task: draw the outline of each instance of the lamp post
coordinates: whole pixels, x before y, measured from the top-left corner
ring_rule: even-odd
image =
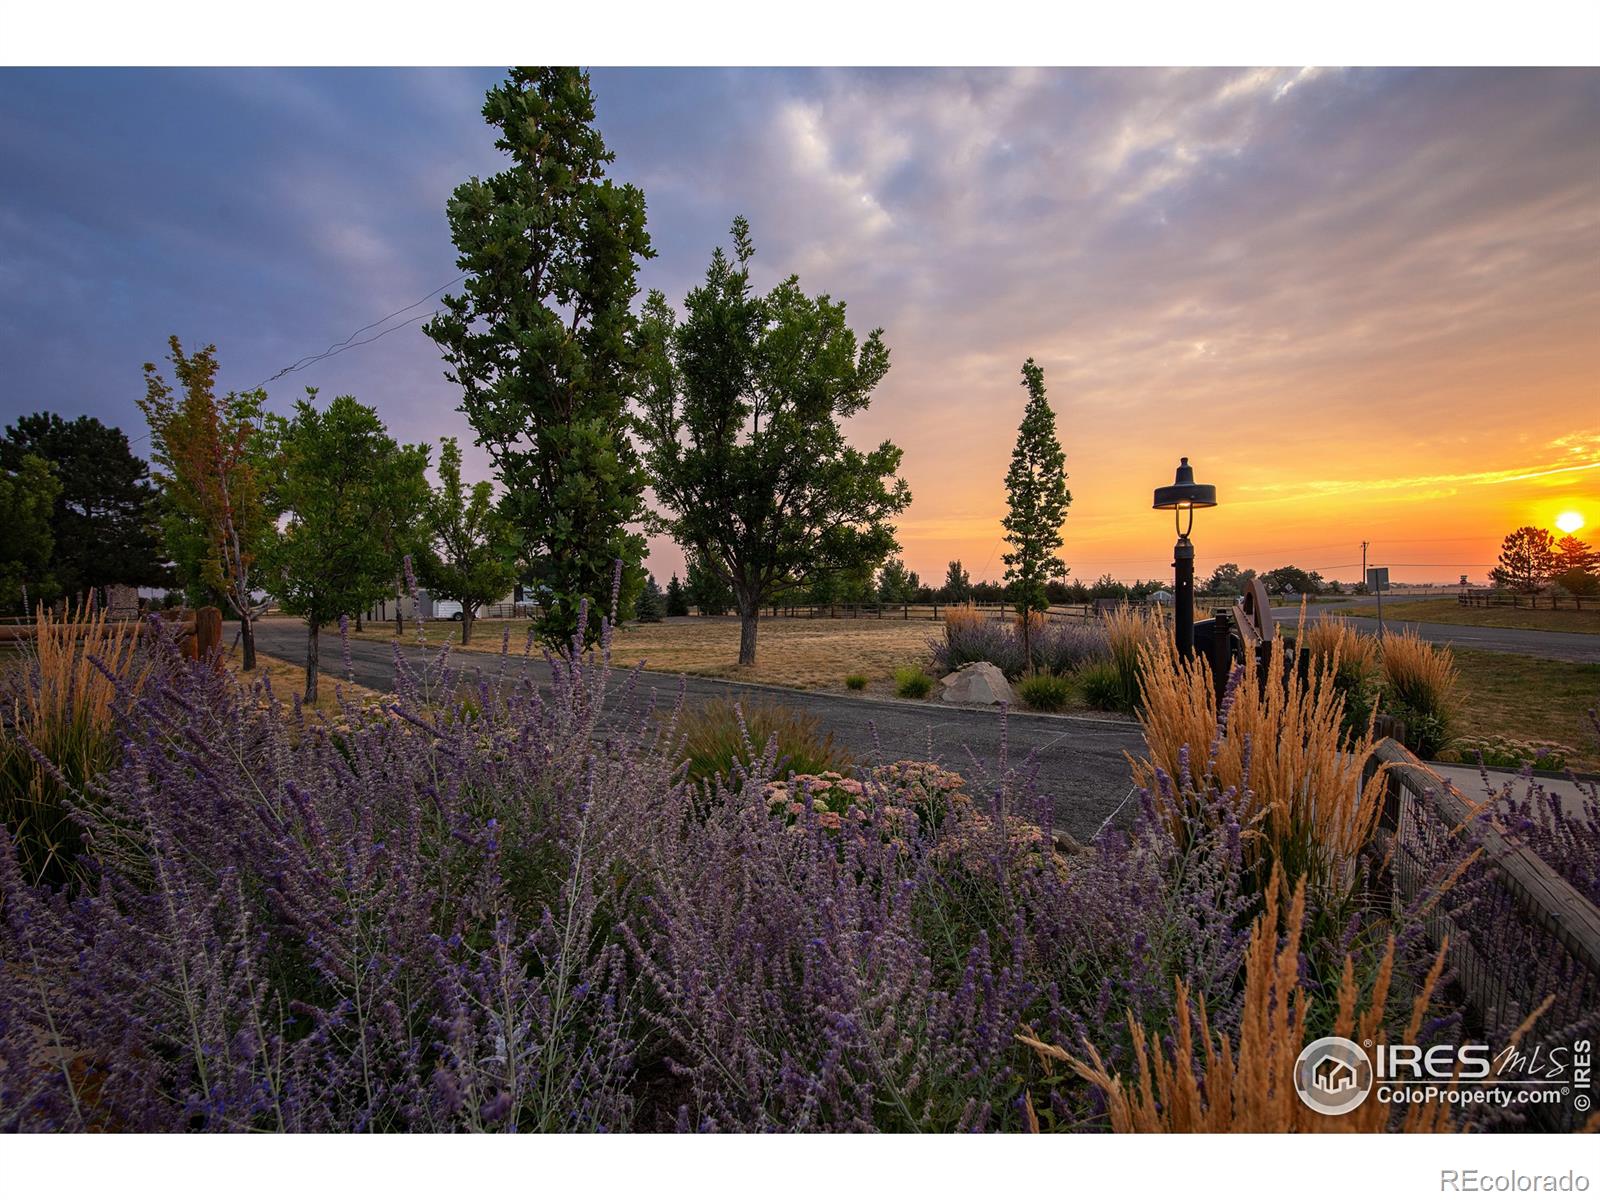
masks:
[[[1176,645],[1180,655],[1187,659],[1194,654],[1194,547],[1189,538],[1195,509],[1216,506],[1216,487],[1197,483],[1187,457],[1182,457],[1173,485],[1155,489],[1153,509],[1173,511],[1178,537],[1174,550],[1175,585],[1174,608]]]

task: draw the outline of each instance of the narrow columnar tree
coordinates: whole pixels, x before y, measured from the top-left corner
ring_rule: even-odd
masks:
[[[176,390],[164,380],[154,363],[144,363],[146,395],[139,403],[151,430],[152,457],[163,494],[163,532],[170,554],[191,594],[200,589],[219,595],[240,619],[243,668],[255,667],[253,616],[254,567],[263,539],[270,536],[274,525],[263,491],[262,409],[267,395],[259,389],[216,397],[215,382],[218,366],[214,344],[186,356],[176,335],[169,339],[169,356],[177,382]]]
[[[689,599],[686,589],[675,573],[669,578],[669,583],[665,591],[665,615],[673,617],[688,616]]]
[[[749,265],[754,249],[743,217],[733,222],[733,258],[716,249],[702,285],[689,293],[681,325],[659,291],[646,302],[642,333],[651,366],[640,425],[655,494],[667,513],[664,524],[692,558],[730,587],[741,618],[739,663],[754,664],[760,607],[770,598],[878,562],[898,548],[891,522],[910,502],[909,488],[897,475],[902,451],[887,440],[866,453],[847,444],[840,422],[866,408],[890,361],[879,329],[860,341],[846,322],[845,305],[825,295],[807,296],[792,275],[764,296],[751,287]]]
[[[1066,567],[1056,553],[1063,543],[1061,531],[1072,498],[1066,484],[1065,458],[1057,437],[1054,413],[1047,402],[1042,369],[1030,357],[1022,366],[1022,382],[1029,396],[1006,479],[1008,511],[1003,523],[1011,550],[1004,555],[1009,595],[1021,618],[1025,662],[1031,672],[1031,614],[1048,609],[1045,583],[1066,573]]]
[[[460,602],[462,609],[462,644],[469,643],[476,607],[496,602],[511,589],[516,579],[515,532],[496,506],[489,481],[480,481],[466,488],[461,477],[461,453],[455,438],[442,440],[439,468],[440,487],[432,490],[426,507],[427,538],[418,563],[421,580],[434,597]]]
[[[961,560],[951,560],[948,565],[946,579],[941,591],[943,600],[952,603],[965,603],[972,598],[972,586],[969,573],[964,569]]]
[[[492,458],[523,545],[529,572],[541,595],[541,631],[550,643],[563,643],[575,631],[581,602],[590,605],[586,639],[597,637],[601,615],[609,607],[616,561],[624,563],[618,615],[628,616],[642,582],[645,477],[627,433],[626,404],[635,380],[634,301],[638,262],[652,256],[642,191],[604,177],[612,158],[594,124],[594,102],[587,74],[572,68],[518,69],[487,95],[483,117],[499,131],[495,146],[511,159],[506,169],[484,181],[475,177],[456,188],[447,209],[459,267],[466,275],[463,293],[444,297],[444,313],[425,326],[449,365],[448,377],[462,388],[462,409]]]
[[[265,547],[264,568],[284,611],[306,618],[307,632],[305,701],[315,703],[318,692],[320,626],[356,611],[386,594],[394,573],[385,536],[385,503],[397,489],[396,474],[420,471],[427,458],[414,447],[401,447],[390,437],[375,410],[348,396],[337,397],[322,411],[315,406],[316,390],[307,388],[307,399],[297,402],[293,418],[268,417],[268,432],[277,466],[272,491],[284,521]]]

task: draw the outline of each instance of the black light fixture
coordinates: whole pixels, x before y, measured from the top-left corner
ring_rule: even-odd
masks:
[[[1173,485],[1155,489],[1153,508],[1173,511],[1178,538],[1174,551],[1175,587],[1174,603],[1175,635],[1178,652],[1186,659],[1194,653],[1194,548],[1188,537],[1192,529],[1194,509],[1214,507],[1217,503],[1215,486],[1195,483],[1193,470],[1187,457],[1182,457]]]

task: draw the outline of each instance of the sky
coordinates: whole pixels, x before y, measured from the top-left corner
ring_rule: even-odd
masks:
[[[738,213],[750,218],[760,287],[797,272],[805,289],[844,299],[857,332],[883,328],[892,369],[849,433],[859,445],[894,439],[914,501],[897,525],[907,565],[935,584],[958,557],[975,579],[1000,577],[1005,473],[1025,401],[1019,366],[1030,355],[1043,366],[1074,494],[1062,554],[1075,578],[1168,576],[1173,528],[1150,500],[1185,454],[1221,501],[1195,521],[1198,567],[1295,565],[1347,580],[1360,577],[1361,546],[1398,581],[1482,580],[1506,531],[1577,511],[1592,541],[1600,525],[1600,72],[1589,69],[801,70],[605,69],[592,72],[599,126],[617,156],[612,175],[644,189],[656,254],[639,277],[679,306]],[[400,440],[473,439],[435,347],[408,319],[438,303],[406,308],[457,277],[444,206],[455,184],[502,167],[480,104],[503,70],[0,70],[0,420],[43,409],[120,424],[144,451],[141,365],[164,354],[167,335],[218,345],[223,388],[249,388],[399,309],[395,331],[267,383],[271,407],[285,412],[307,385],[374,404]],[[649,563],[660,579],[682,567],[676,548],[656,538]],[[471,449],[467,470],[489,476],[487,457]]]

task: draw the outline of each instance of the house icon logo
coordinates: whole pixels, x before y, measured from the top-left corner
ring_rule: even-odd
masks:
[[[1311,1043],[1298,1055],[1294,1070],[1294,1085],[1299,1096],[1309,1108],[1324,1115],[1336,1116],[1351,1112],[1366,1099],[1373,1086],[1374,1074],[1371,1062],[1362,1047],[1349,1039],[1338,1037],[1325,1037]]]

